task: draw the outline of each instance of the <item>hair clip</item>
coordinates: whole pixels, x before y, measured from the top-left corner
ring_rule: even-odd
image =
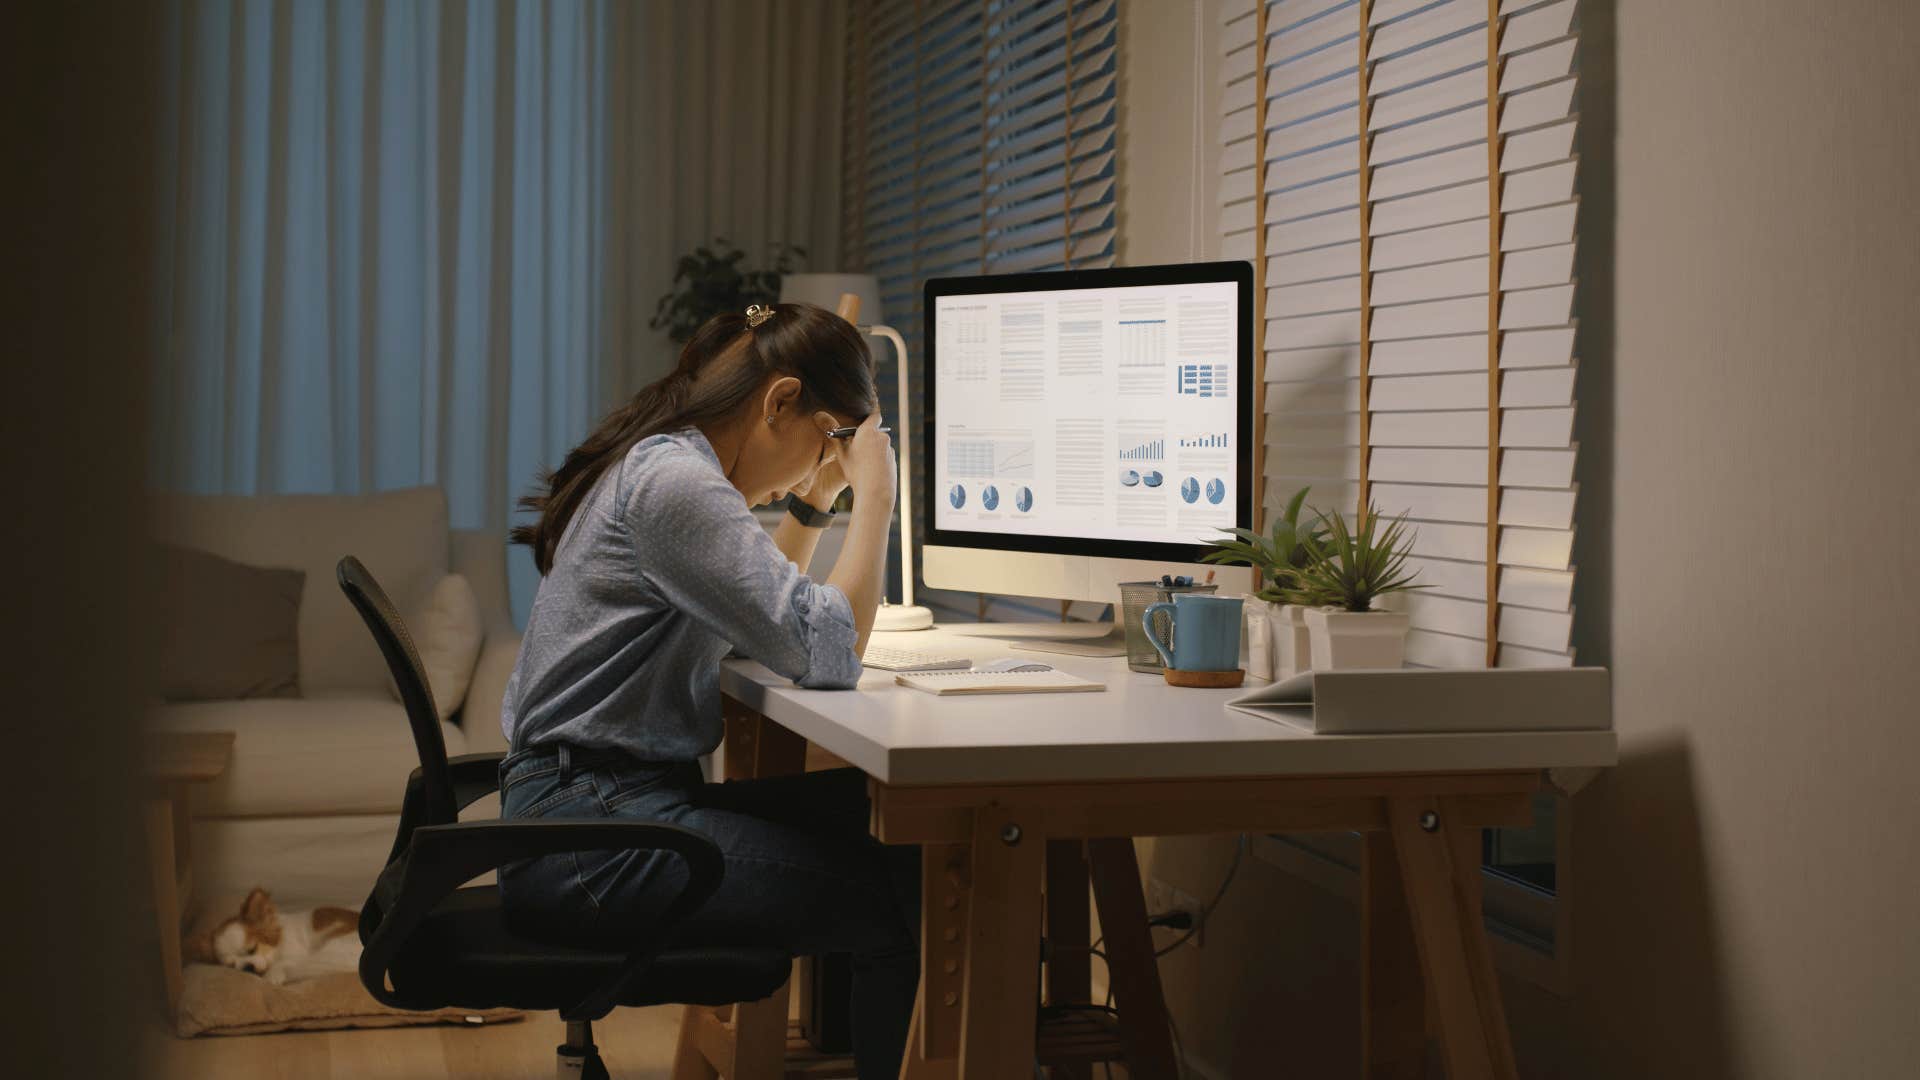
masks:
[[[754,303],[746,309],[745,317],[750,328],[756,328],[772,316],[774,312],[773,308]]]

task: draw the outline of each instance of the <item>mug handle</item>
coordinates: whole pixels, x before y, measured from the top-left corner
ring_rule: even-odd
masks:
[[[1146,607],[1142,613],[1142,628],[1149,642],[1162,658],[1165,666],[1170,667],[1174,666],[1174,660],[1167,648],[1160,643],[1152,625],[1153,616],[1157,611],[1165,610],[1171,613],[1176,610],[1174,604],[1167,602],[1157,602]]]

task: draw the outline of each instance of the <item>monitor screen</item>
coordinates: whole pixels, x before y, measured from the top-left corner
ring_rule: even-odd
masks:
[[[1250,268],[1245,262],[931,281],[926,289],[930,543],[1126,557],[1189,559],[1222,528],[1248,524],[1251,516]]]

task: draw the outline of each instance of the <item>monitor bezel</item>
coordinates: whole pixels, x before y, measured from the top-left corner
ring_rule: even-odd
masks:
[[[1237,290],[1237,385],[1245,389],[1238,397],[1236,412],[1236,526],[1251,529],[1255,511],[1253,435],[1255,402],[1264,396],[1254,382],[1252,335],[1253,265],[1244,261],[1213,262],[928,279],[923,287],[922,328],[924,364],[922,384],[925,493],[922,538],[927,545],[965,548],[1188,563],[1197,562],[1211,547],[1205,543],[1188,544],[1077,537],[974,532],[943,529],[936,522],[937,440],[933,438],[937,415],[936,298],[990,293],[1057,291],[1077,289],[1232,282]]]

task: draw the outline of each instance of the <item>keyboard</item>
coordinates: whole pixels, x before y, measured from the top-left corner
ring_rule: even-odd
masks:
[[[882,670],[910,672],[960,670],[967,670],[973,665],[970,658],[949,654],[876,646],[869,646],[862,658],[864,667]]]

